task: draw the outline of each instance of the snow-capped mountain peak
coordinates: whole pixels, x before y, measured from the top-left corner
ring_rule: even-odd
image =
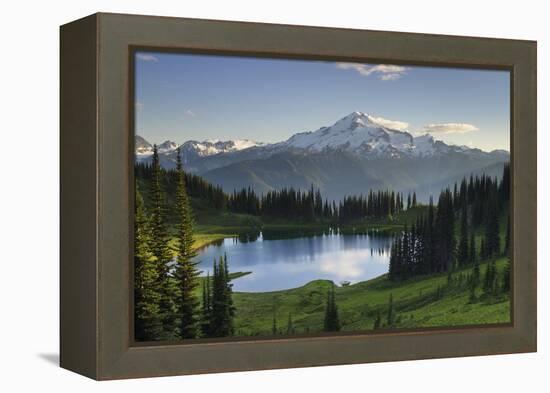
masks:
[[[491,157],[505,160],[509,156],[509,152],[485,152],[479,149],[453,145],[437,140],[429,134],[417,136],[406,130],[407,123],[389,120],[362,112],[355,111],[343,117],[330,126],[320,128],[315,131],[297,133],[284,141],[271,144],[261,143],[246,139],[229,140],[225,141],[212,139],[203,141],[189,140],[180,145],[184,164],[190,171],[205,171],[230,163],[254,159],[267,159],[274,155],[288,153],[308,154],[343,153],[364,160],[441,157],[448,154],[458,154],[479,157]],[[175,166],[177,143],[167,141],[158,146],[162,166],[171,167]],[[152,153],[151,143],[136,135],[136,156],[138,161],[149,160]]]
[[[406,123],[398,122],[384,119],[384,118],[374,116],[363,112],[355,111],[337,121],[335,124],[330,127],[336,130],[345,130],[368,127],[373,128],[379,127],[395,131],[399,131],[395,126],[393,127],[391,126],[397,124],[406,125]]]
[[[340,119],[335,123],[331,126],[335,130],[342,131],[352,129],[359,127],[365,127],[369,122],[369,115],[365,113],[355,111]]]
[[[159,153],[168,153],[177,149],[178,145],[177,143],[168,140],[157,146],[157,149]]]
[[[426,133],[426,134],[419,136],[413,138],[413,148],[415,155],[419,156],[432,154],[434,150],[435,141],[432,135]]]
[[[398,153],[412,154],[414,150],[414,141],[411,133],[390,128],[383,125],[378,118],[362,112],[354,112],[342,118],[329,127],[323,127],[315,131],[297,134],[288,139],[285,143],[290,147],[309,150],[307,151],[318,152],[328,149],[334,149],[362,155],[385,155],[394,156]]]
[[[176,150],[179,146],[185,158],[190,156],[205,157],[223,153],[228,153],[235,152],[253,147],[264,146],[265,144],[246,139],[237,139],[228,141],[212,140],[206,140],[201,142],[192,140],[179,145],[172,141],[166,141],[157,146],[158,154],[164,156],[169,156],[175,159]],[[135,140],[135,151],[138,160],[148,159],[153,153],[153,145],[137,134]]]
[[[286,141],[279,144],[279,148],[290,148],[304,150],[312,153],[335,150],[353,154],[367,159],[384,158],[417,157],[427,157],[451,153],[478,154],[491,154],[471,147],[450,145],[435,139],[429,134],[414,136],[410,132],[403,129],[407,124],[388,120],[365,113],[356,111],[340,119],[330,126],[321,128],[315,131],[295,134]]]
[[[152,148],[153,148],[151,144],[143,138],[137,135],[136,134],[135,141],[135,149],[136,155],[140,156],[141,155],[147,155],[152,153]]]
[[[195,141],[187,141],[182,146],[183,150],[193,150],[201,157],[224,153],[234,152],[258,146],[264,145],[261,143],[246,139],[237,139],[235,140],[224,141],[216,140],[206,140],[201,142]]]

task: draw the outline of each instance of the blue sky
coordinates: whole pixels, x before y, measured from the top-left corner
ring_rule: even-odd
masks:
[[[504,71],[328,62],[145,52],[138,52],[136,58],[136,132],[152,143],[160,143],[166,140],[182,143],[188,140],[227,139],[250,139],[265,142],[275,142],[283,140],[298,132],[311,131],[330,125],[353,111],[359,111],[396,122],[395,126],[419,135],[428,132],[445,142],[482,148],[486,150],[501,149],[509,150],[509,108],[510,104],[509,73]]]

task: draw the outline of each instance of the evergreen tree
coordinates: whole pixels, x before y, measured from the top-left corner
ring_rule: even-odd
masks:
[[[500,243],[499,214],[496,185],[491,187],[487,217],[487,221],[485,231],[485,257],[491,257],[496,256],[500,254]]]
[[[499,184],[499,189],[500,197],[503,202],[507,202],[509,200],[510,186],[511,186],[510,179],[510,165],[509,163],[505,164],[505,165],[503,169],[503,173],[500,185]]]
[[[210,276],[208,272],[206,277],[203,281],[202,288],[202,299],[201,322],[201,337],[210,337],[212,334],[211,330],[212,320],[212,308],[211,295]]]
[[[453,204],[454,203],[458,205],[459,198],[458,193],[458,187],[456,182],[455,181],[452,197]]]
[[[428,212],[426,216],[426,220],[424,224],[424,243],[425,243],[423,256],[422,257],[422,273],[426,273],[433,272],[436,270],[437,263],[435,259],[436,257],[435,230],[434,227],[435,211],[433,202],[433,198],[430,196],[428,208]]]
[[[418,274],[419,268],[421,264],[421,257],[423,244],[422,235],[422,229],[419,217],[416,222],[412,224],[410,239],[410,245],[409,249],[410,257],[410,269],[409,274],[412,276]]]
[[[508,214],[507,225],[505,241],[505,254],[509,256],[510,254],[510,247],[511,237],[510,218],[510,214]]]
[[[424,269],[426,264],[423,259],[425,255],[426,240],[425,219],[423,216],[418,216],[417,221],[415,227],[415,233],[413,246],[414,274],[423,274]]]
[[[477,260],[476,248],[475,237],[474,231],[472,231],[470,237],[469,254],[470,252],[469,259],[469,263],[471,264],[475,264]]]
[[[341,327],[339,319],[338,307],[337,307],[335,299],[335,293],[334,284],[332,284],[331,289],[327,293],[327,299],[325,312],[324,325],[324,331],[331,332],[340,331]]]
[[[410,233],[406,224],[404,228],[401,250],[401,262],[402,270],[401,274],[402,278],[408,278],[411,270],[410,251]]]
[[[177,305],[180,318],[180,334],[181,338],[195,338],[198,333],[197,327],[199,312],[199,302],[194,293],[198,285],[197,278],[199,274],[197,267],[198,262],[192,260],[196,255],[194,248],[192,212],[186,190],[185,179],[182,166],[180,149],[178,146],[177,153],[176,170],[178,175],[176,185],[176,231],[178,243],[177,251],[175,275],[179,291]]]
[[[156,259],[157,275],[158,282],[156,286],[159,290],[160,296],[159,307],[159,311],[162,318],[162,323],[164,331],[161,338],[166,340],[175,338],[176,324],[176,307],[174,301],[176,297],[177,290],[172,276],[169,270],[169,263],[172,259],[172,253],[168,245],[169,238],[164,218],[166,210],[166,205],[162,183],[162,171],[159,160],[157,147],[154,144],[152,162],[151,201],[152,208],[150,224],[151,230],[151,252]]]
[[[437,271],[447,271],[453,266],[456,240],[454,233],[454,213],[452,199],[452,195],[449,189],[447,189],[441,193],[439,198],[435,223],[436,245],[436,250],[438,262]]]
[[[458,252],[457,259],[459,265],[464,265],[468,263],[470,256],[468,245],[468,211],[465,205],[462,210],[461,218],[460,233],[458,248]]]
[[[389,268],[388,275],[390,280],[395,281],[401,279],[403,270],[402,257],[401,249],[402,243],[402,239],[400,235],[393,243],[390,253]]]
[[[228,270],[227,255],[220,257],[219,262],[214,261],[213,269],[212,292],[211,298],[212,308],[212,312],[210,328],[210,335],[213,337],[226,337],[233,334],[233,321],[235,310],[232,298],[232,285],[230,281]]]
[[[160,296],[158,284],[158,271],[156,267],[156,261],[150,249],[150,236],[147,217],[142,196],[136,184],[135,197],[134,238],[134,266],[135,270],[134,279],[134,315],[135,341],[151,341],[158,340],[162,335],[162,321],[159,308]]]

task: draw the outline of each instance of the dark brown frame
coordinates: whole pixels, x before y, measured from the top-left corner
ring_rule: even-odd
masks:
[[[536,350],[536,42],[526,41],[232,22],[101,13],[61,26],[61,333],[60,366],[96,379],[107,379],[281,368],[525,352]],[[132,271],[131,234],[133,190],[133,104],[130,79],[130,55],[135,48],[238,55],[463,67],[507,69],[511,71],[512,233],[513,272],[512,323],[479,327],[422,329],[379,333],[254,340],[239,339],[221,342],[198,342],[174,344],[135,345],[131,334],[132,312],[130,295]]]

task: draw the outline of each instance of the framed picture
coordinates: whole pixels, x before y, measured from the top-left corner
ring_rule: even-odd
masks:
[[[536,351],[536,42],[524,41],[126,15],[101,13],[61,26],[61,366],[97,380],[525,352]]]

